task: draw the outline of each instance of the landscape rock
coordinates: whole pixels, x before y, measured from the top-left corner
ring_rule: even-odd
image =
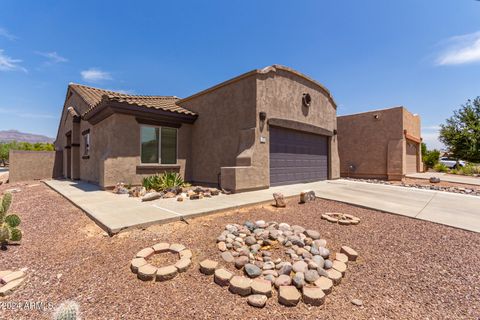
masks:
[[[353,299],[352,298],[351,303],[356,306],[361,306],[363,305],[363,301],[359,299]]]
[[[278,299],[280,304],[287,306],[296,306],[300,300],[301,296],[300,292],[293,286],[281,286],[279,289],[279,297]]]
[[[290,275],[280,275],[275,281],[275,287],[279,288],[279,287],[283,286],[287,286],[291,285],[292,281],[292,277],[291,279]]]
[[[241,296],[246,296],[250,295],[251,291],[251,280],[245,277],[241,276],[233,276],[230,281],[229,291],[235,294],[237,294]]]
[[[142,202],[151,201],[162,198],[163,197],[163,193],[161,192],[151,192],[146,194],[141,198],[141,200]]]
[[[193,255],[192,251],[187,249],[180,251],[180,258],[182,259],[186,258],[184,259],[191,259]]]
[[[186,272],[191,265],[191,260],[188,258],[183,258],[176,262],[174,266],[177,268],[179,273]]]
[[[316,240],[320,239],[320,233],[318,231],[314,230],[307,230],[303,233],[305,233],[305,235],[313,239],[314,240]]]
[[[155,277],[155,273],[156,275],[157,268],[149,264],[147,264],[138,268],[137,275],[137,276],[140,280],[147,281],[153,280]]]
[[[211,260],[207,259],[200,262],[200,270],[203,274],[207,275],[211,275],[214,274],[215,270],[218,265],[218,262]]]
[[[332,280],[327,277],[322,276],[314,282],[315,286],[321,289],[326,294],[327,294],[331,293],[333,286],[334,285]]]
[[[292,281],[292,283],[296,288],[301,289],[305,284],[305,276],[303,272],[297,272],[293,278]]]
[[[313,201],[315,201],[315,192],[312,190],[305,190],[307,191],[302,191],[300,194],[300,203],[305,203]]]
[[[286,207],[286,204],[284,199],[284,195],[280,193],[273,193],[273,195],[275,202],[275,206],[278,207]]]
[[[297,272],[301,272],[305,273],[308,269],[308,264],[306,262],[302,261],[298,261],[294,263],[292,267],[293,271],[297,273]]]
[[[15,290],[24,282],[25,278],[23,277],[9,282],[6,284],[0,287],[0,297],[2,297],[6,296],[10,294]]]
[[[162,267],[157,269],[156,276],[156,280],[159,281],[166,281],[172,279],[178,274],[178,270],[175,266],[171,265],[169,266]]]
[[[181,251],[186,249],[187,248],[183,245],[178,243],[173,243],[172,245],[171,243],[169,250],[172,252],[176,253],[180,253]]]
[[[239,256],[234,260],[235,264],[235,266],[237,269],[241,269],[242,268],[249,262],[249,258],[246,256]]]
[[[272,296],[272,284],[269,280],[261,279],[257,278],[251,282],[251,289],[253,294],[258,294],[270,297]]]
[[[224,269],[216,269],[214,273],[214,282],[221,286],[228,286],[230,282],[230,280],[233,276],[234,275],[230,272]]]
[[[149,247],[150,248],[145,248],[141,250],[136,254],[136,258],[145,258],[145,259],[149,257],[155,253],[153,252],[155,252],[153,248]]]
[[[309,283],[314,283],[320,277],[317,271],[315,270],[309,269],[305,274],[305,281],[307,281]]]
[[[250,278],[254,278],[260,276],[262,272],[261,268],[254,264],[247,263],[244,267],[245,272]]]
[[[230,251],[225,251],[223,252],[222,252],[221,256],[224,261],[228,263],[230,263],[234,262],[235,259]]]
[[[143,258],[134,258],[131,262],[130,268],[133,273],[137,273],[139,268],[142,266],[147,264],[147,261]]]
[[[315,306],[319,306],[323,304],[325,301],[325,294],[321,288],[313,287],[304,287],[303,290],[303,302],[307,304]]]
[[[334,285],[336,285],[340,284],[342,278],[342,274],[338,271],[334,269],[329,269],[328,271],[327,269],[328,278],[332,280]]]
[[[169,243],[159,243],[152,246],[152,248],[154,251],[154,253],[163,253],[169,251],[170,245]]]
[[[264,295],[258,294],[252,294],[254,295],[250,295],[247,299],[248,304],[254,307],[261,308],[262,308],[265,306],[268,299],[268,297]]]
[[[340,252],[345,254],[347,256],[349,261],[354,261],[357,259],[358,255],[358,253],[353,249],[347,246],[342,246]]]

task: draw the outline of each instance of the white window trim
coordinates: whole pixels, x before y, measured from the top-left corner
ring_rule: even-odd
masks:
[[[178,164],[178,128],[171,127],[165,126],[159,126],[143,124],[140,124],[139,129],[139,143],[140,157],[140,161],[141,165],[163,165],[167,166],[176,165]],[[146,163],[142,162],[142,127],[159,128],[158,155],[158,163]],[[176,133],[176,146],[175,163],[173,164],[162,164],[161,161],[161,128],[164,127],[172,129],[175,129]]]

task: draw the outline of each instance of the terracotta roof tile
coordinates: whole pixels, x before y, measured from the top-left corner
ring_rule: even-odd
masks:
[[[76,84],[70,84],[69,87],[78,93],[83,100],[89,105],[89,108],[82,114],[85,115],[97,107],[103,99],[107,99],[111,101],[115,101],[141,107],[157,109],[188,115],[195,115],[195,113],[176,104],[179,98],[174,96],[153,96],[131,95],[82,85]]]

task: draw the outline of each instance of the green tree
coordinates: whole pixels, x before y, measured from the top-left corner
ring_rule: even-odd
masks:
[[[0,164],[6,165],[9,160],[9,150],[19,150],[40,151],[54,151],[54,145],[50,143],[37,143],[33,144],[26,142],[18,142],[15,141],[7,143],[0,143]]]
[[[440,151],[435,149],[431,150],[428,150],[426,144],[422,142],[421,146],[422,150],[422,160],[427,169],[432,168],[439,162],[440,152]]]
[[[480,96],[473,100],[469,100],[457,110],[454,111],[454,115],[447,119],[445,124],[441,125],[439,138],[441,142],[447,146],[449,150],[456,158],[474,162],[480,162]]]

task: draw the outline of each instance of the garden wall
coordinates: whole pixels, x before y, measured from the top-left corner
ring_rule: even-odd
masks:
[[[56,178],[62,176],[62,152],[48,151],[30,151],[10,150],[9,157],[9,181],[10,183],[22,181],[46,179],[47,178]]]

